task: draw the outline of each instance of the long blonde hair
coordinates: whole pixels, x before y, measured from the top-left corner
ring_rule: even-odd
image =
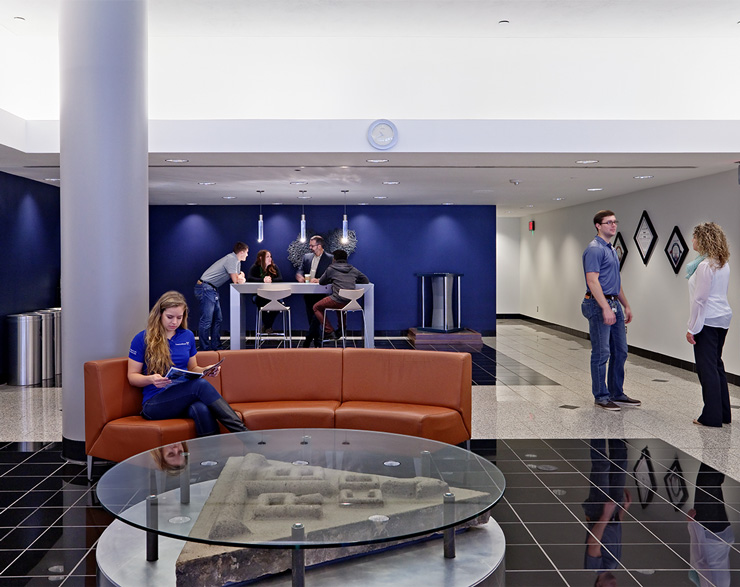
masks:
[[[165,449],[171,445],[166,445],[166,446],[151,450],[150,453],[157,467],[165,472],[169,475],[177,475],[184,469],[185,465],[173,465],[167,462],[164,456]],[[182,441],[181,444],[183,448],[182,453],[188,453],[189,451],[188,446],[186,441]]]
[[[720,226],[713,222],[706,222],[696,226],[693,231],[693,235],[696,239],[698,252],[715,261],[719,267],[723,267],[730,257],[729,249],[725,234]]]
[[[187,329],[187,320],[188,308],[187,303],[183,295],[176,291],[168,291],[161,296],[150,312],[145,333],[145,361],[147,369],[147,375],[157,373],[164,376],[172,365],[169,343],[167,338],[165,329],[162,324],[162,315],[165,310],[175,307],[184,307],[183,319],[180,328]]]

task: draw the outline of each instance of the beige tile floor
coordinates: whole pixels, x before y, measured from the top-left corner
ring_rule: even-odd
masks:
[[[625,394],[643,401],[641,408],[626,408],[619,412],[607,412],[593,406],[589,369],[590,343],[586,340],[523,321],[500,320],[497,325],[497,337],[484,339],[490,346],[557,382],[558,386],[514,386],[510,385],[478,386],[473,387],[473,438],[590,438],[595,437],[660,438],[736,479],[740,479],[740,410],[733,409],[735,423],[719,429],[702,428],[691,423],[702,408],[700,386],[694,373],[636,356],[629,356],[626,367]],[[730,385],[731,404],[740,406],[740,388]],[[579,407],[575,409],[561,408],[562,404]]]
[[[589,361],[590,347],[589,341],[523,321],[501,319],[497,325],[497,337],[485,338],[485,343],[554,381],[559,385],[515,385],[473,386],[473,438],[590,438],[595,437],[660,438],[740,481],[740,409],[734,410],[736,423],[719,429],[702,428],[692,424],[692,419],[699,415],[701,407],[700,388],[695,374],[636,356],[629,356],[626,368],[625,393],[643,401],[642,408],[624,409],[616,414],[594,408],[590,387]],[[62,436],[62,411],[61,389],[16,387],[0,385],[0,442],[60,441]],[[731,404],[740,406],[740,389],[731,385]],[[563,405],[578,406],[567,410]]]

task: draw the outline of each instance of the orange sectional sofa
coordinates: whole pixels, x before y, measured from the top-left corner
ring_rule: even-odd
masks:
[[[277,349],[198,352],[198,365],[208,365],[225,358],[219,375],[209,380],[242,418],[248,429],[303,428],[338,428],[372,430],[411,435],[456,444],[471,438],[471,356],[467,353],[406,350],[338,349]],[[184,418],[152,421],[141,418],[141,389],[129,385],[127,377],[127,357],[86,362],[85,367],[85,427],[89,477],[94,458],[119,462],[133,455],[162,445],[195,438],[194,421]]]

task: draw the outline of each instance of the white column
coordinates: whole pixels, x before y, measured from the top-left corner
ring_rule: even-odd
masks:
[[[63,336],[63,455],[70,460],[84,460],[84,387],[83,366],[85,361],[126,355],[132,335],[145,326],[148,309],[148,205],[147,26],[147,0],[63,0],[61,4],[60,32],[61,124],[61,296],[64,319]]]

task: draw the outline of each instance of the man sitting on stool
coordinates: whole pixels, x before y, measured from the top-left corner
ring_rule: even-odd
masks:
[[[346,251],[339,249],[333,252],[333,261],[318,281],[322,285],[332,284],[332,294],[314,304],[313,310],[318,322],[316,326],[323,325],[325,338],[337,340],[337,335],[329,321],[325,320],[324,309],[341,309],[351,301],[338,295],[341,289],[350,289],[354,290],[357,283],[364,284],[370,283],[368,278],[361,272],[347,262],[348,255]],[[319,335],[313,334],[316,340],[320,339]]]

